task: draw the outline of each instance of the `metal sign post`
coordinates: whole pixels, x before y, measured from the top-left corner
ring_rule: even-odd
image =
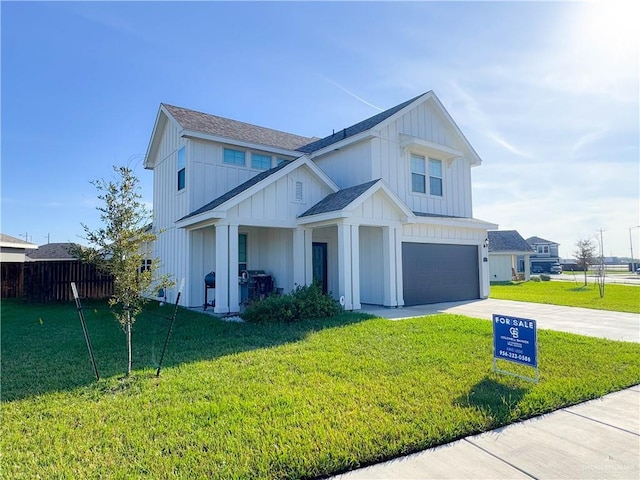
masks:
[[[493,364],[494,372],[497,372],[518,377],[538,384],[539,378],[537,336],[537,325],[535,320],[503,315],[493,314],[493,339],[494,343]],[[498,359],[529,366],[535,369],[535,377],[529,377],[512,372],[502,370],[497,367],[497,361]]]
[[[177,297],[175,302],[174,307],[173,313],[170,320],[170,324],[167,333],[163,349],[158,366],[156,373],[156,377],[159,377],[162,364],[163,360],[169,341],[174,322],[177,314],[178,306],[179,301],[184,284],[184,277],[181,282]]]
[[[81,304],[77,289],[75,282],[71,282],[71,286],[83,331],[90,357],[96,380],[99,380],[99,376],[93,352],[83,312],[83,308]]]

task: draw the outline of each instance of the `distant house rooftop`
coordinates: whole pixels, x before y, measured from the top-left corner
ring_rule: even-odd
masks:
[[[541,238],[536,236],[533,236],[526,239],[526,242],[531,245],[545,244],[550,245],[559,245],[558,243]]]
[[[36,250],[27,253],[28,259],[36,261],[72,261],[78,258],[69,252],[77,245],[73,243],[51,243],[39,246]]]
[[[488,231],[489,249],[489,253],[533,253],[534,251],[531,245],[515,230],[507,230],[503,231]]]

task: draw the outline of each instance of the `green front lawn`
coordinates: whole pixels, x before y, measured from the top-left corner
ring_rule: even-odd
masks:
[[[490,288],[490,298],[577,307],[635,313],[640,313],[640,287],[636,286],[609,284],[605,285],[605,295],[601,299],[597,284],[590,283],[586,288],[579,277],[576,282],[557,281],[539,282],[509,282],[492,284]]]
[[[539,330],[540,383],[536,384],[492,372],[492,329],[489,321],[450,315],[437,315],[398,322],[347,313],[335,319],[285,324],[235,324],[181,309],[160,379],[154,376],[168,321],[147,314],[134,325],[134,376],[122,379],[126,358],[124,335],[106,310],[87,311],[87,320],[102,380],[94,382],[78,318],[72,305],[41,306],[4,301],[2,306],[2,421],[0,427],[1,470],[3,478],[307,478],[331,474],[406,454],[602,395],[640,382],[640,345]],[[501,368],[517,369],[505,363]]]

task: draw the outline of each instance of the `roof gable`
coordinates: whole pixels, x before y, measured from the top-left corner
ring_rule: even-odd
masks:
[[[203,220],[207,219],[206,214],[210,212],[212,215],[215,210],[227,210],[236,205],[246,198],[254,193],[258,190],[263,189],[268,185],[298,168],[306,167],[332,191],[338,191],[338,186],[307,157],[303,155],[294,161],[285,163],[271,169],[264,171],[201,207],[178,220],[177,222],[181,227],[185,227]]]
[[[510,252],[516,252],[533,253],[533,249],[521,236],[517,231],[513,230],[507,231],[488,231],[489,249],[489,253]]]
[[[337,216],[343,216],[348,215],[379,191],[393,207],[397,211],[403,216],[405,221],[409,221],[414,215],[408,208],[390,189],[381,178],[361,184],[340,190],[327,196],[298,217],[306,223],[313,221],[311,217],[330,217],[334,214],[341,214]]]

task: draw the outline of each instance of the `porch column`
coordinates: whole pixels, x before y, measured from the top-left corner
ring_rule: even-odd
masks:
[[[387,307],[392,307],[397,306],[397,293],[396,289],[397,275],[396,247],[395,236],[395,229],[391,227],[386,226],[382,227],[383,233],[383,247],[382,252],[383,274],[383,305]]]
[[[345,310],[353,310],[352,291],[352,287],[351,241],[351,225],[337,224],[338,242],[338,297],[344,296],[344,306]]]
[[[311,229],[304,229],[304,248],[305,270],[305,285],[311,285],[313,282],[312,244],[313,230]]]
[[[524,256],[524,267],[525,281],[530,281],[530,275],[531,271],[530,266],[530,255],[526,254]]]
[[[359,248],[360,244],[359,239],[359,225],[351,225],[351,274],[352,296],[352,300],[353,310],[357,310],[361,309],[360,296],[360,257]]]
[[[238,225],[229,225],[228,264],[229,292],[229,312],[233,312],[235,313],[240,311],[239,304],[238,264],[238,243]]]
[[[229,263],[228,259],[229,253],[229,225],[215,225],[215,232],[216,247],[215,254],[216,263],[215,294],[215,303],[214,312],[224,314],[229,313],[228,297],[229,289]]]
[[[306,264],[305,253],[305,229],[297,228],[293,232],[293,275],[294,287],[306,285],[306,274],[305,270]]]
[[[402,252],[402,226],[393,228],[394,233],[395,249],[396,278],[395,286],[397,307],[404,307],[403,284],[403,275]]]
[[[490,279],[490,272],[488,260],[488,248],[480,244],[478,247],[479,254],[480,294],[480,298],[484,299],[489,297]]]

